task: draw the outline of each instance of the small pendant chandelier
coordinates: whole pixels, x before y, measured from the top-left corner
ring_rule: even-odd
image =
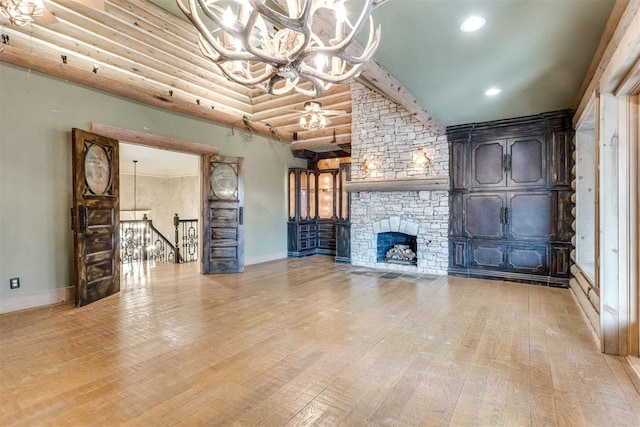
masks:
[[[318,102],[313,101],[305,102],[304,108],[308,113],[300,118],[299,122],[300,126],[308,130],[313,131],[320,129],[325,128],[327,124],[327,120],[325,116],[321,110],[322,105]]]

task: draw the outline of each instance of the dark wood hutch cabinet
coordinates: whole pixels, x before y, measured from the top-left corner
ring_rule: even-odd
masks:
[[[313,169],[293,168],[289,169],[289,198],[288,203],[289,209],[288,232],[288,257],[300,257],[317,254],[336,255],[336,262],[350,262],[350,244],[349,201],[345,186],[349,176],[349,163],[340,163],[338,168],[326,169]]]
[[[558,286],[568,286],[572,232],[571,171],[573,165],[571,111],[559,111],[514,119],[447,127],[447,134],[451,150],[450,164],[451,176],[449,246],[450,250],[449,273],[455,275],[512,280]]]

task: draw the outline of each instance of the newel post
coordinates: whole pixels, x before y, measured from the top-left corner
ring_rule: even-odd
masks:
[[[176,212],[174,216],[175,239],[174,260],[175,263],[180,263],[180,258],[179,239],[179,231],[178,231],[180,220],[179,216]]]

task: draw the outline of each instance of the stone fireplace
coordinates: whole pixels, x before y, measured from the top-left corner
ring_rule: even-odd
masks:
[[[449,196],[448,187],[449,163],[449,149],[446,136],[435,135],[403,108],[357,83],[352,83],[352,153],[351,182],[346,186],[351,195],[351,261],[353,265],[420,274],[446,274],[448,267]],[[389,262],[385,257],[387,251],[394,245],[405,245],[416,257],[409,262]],[[415,153],[425,151],[431,161],[428,168],[414,163]],[[387,236],[382,238],[384,248],[379,247],[380,235]],[[365,171],[365,164],[375,166]],[[397,251],[405,251],[401,246]]]

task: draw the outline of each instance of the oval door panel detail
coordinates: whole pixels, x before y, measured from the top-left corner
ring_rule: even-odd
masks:
[[[91,193],[97,195],[102,195],[106,193],[109,188],[111,180],[111,167],[109,157],[104,148],[96,144],[92,144],[88,149],[85,154],[84,164],[85,168],[85,181]]]
[[[211,176],[211,187],[214,198],[222,200],[235,200],[237,197],[237,175],[233,165],[227,164],[217,164],[213,169]]]

